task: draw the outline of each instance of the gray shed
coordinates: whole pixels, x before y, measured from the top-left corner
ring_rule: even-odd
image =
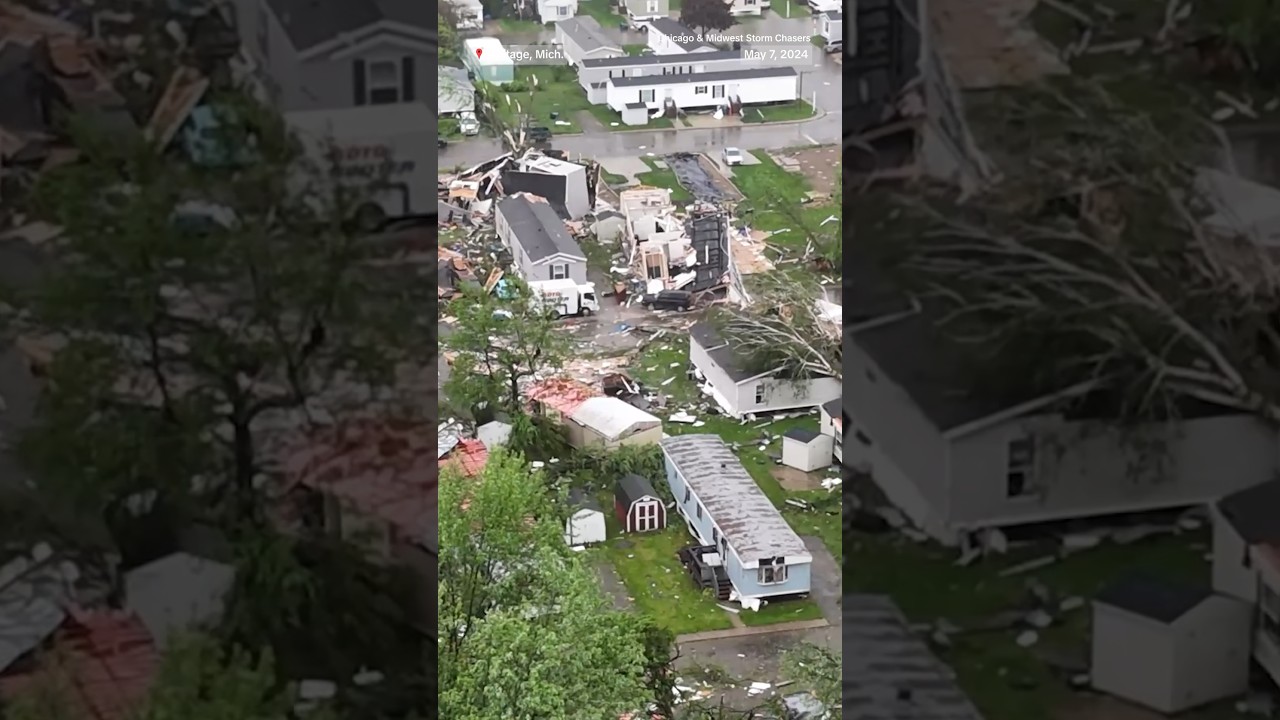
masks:
[[[1166,714],[1174,714],[1204,704],[1244,693],[1248,687],[1252,617],[1250,607],[1241,601],[1216,593],[1206,587],[1196,587],[1138,575],[1121,579],[1097,594],[1093,604],[1091,680],[1095,689]]]
[[[221,617],[226,597],[234,583],[235,569],[229,565],[179,552],[161,558],[127,572],[124,578],[126,596],[125,607],[136,613],[150,632],[158,646],[163,647],[172,633],[186,631],[217,622]]]
[[[833,437],[805,428],[793,428],[783,432],[781,462],[786,466],[806,472],[811,472],[829,467],[833,461]]]

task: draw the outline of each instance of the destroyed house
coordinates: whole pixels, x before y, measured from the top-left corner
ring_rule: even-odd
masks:
[[[692,271],[695,277],[687,284],[681,284],[678,288],[696,292],[718,288],[725,284],[725,275],[728,270],[729,253],[726,216],[720,211],[695,213],[686,222],[686,231],[696,258]]]
[[[283,111],[338,109],[358,106],[426,102],[432,97],[429,87],[437,61],[435,29],[436,19],[430,5],[412,0],[233,0],[242,45],[266,75],[275,103]]]
[[[509,163],[501,175],[502,191],[508,195],[525,192],[544,198],[562,218],[576,220],[588,214],[594,206],[596,179],[598,175],[598,168],[570,162],[540,153],[531,153]]]
[[[525,193],[504,198],[495,205],[495,230],[498,237],[511,252],[513,263],[526,281],[572,279],[580,283],[587,283],[586,258],[578,243],[569,233],[564,221],[554,211],[549,204],[538,198],[531,198]]]
[[[1176,419],[1148,421],[1142,425],[1143,443],[1160,443],[1165,459],[1153,463],[1132,441],[1133,428],[1118,428],[1097,382],[1066,382],[1055,392],[1010,388],[997,394],[990,385],[978,388],[970,371],[972,350],[949,336],[940,324],[941,310],[925,303],[903,312],[885,304],[887,316],[854,321],[845,334],[842,408],[848,423],[844,462],[869,473],[886,497],[924,531],[944,543],[957,544],[965,534],[983,529],[1194,506],[1273,478],[1280,472],[1280,446],[1275,429],[1245,409],[1199,401],[1185,401]],[[866,306],[858,288],[877,289],[876,281],[845,287],[852,308]]]
[[[881,178],[929,177],[974,188],[986,171],[973,156],[973,144],[959,100],[960,92],[952,82],[942,54],[919,29],[922,18],[928,18],[929,4],[924,0],[859,0],[855,7],[853,21],[855,54],[847,61],[858,82],[854,93],[844,101],[852,132],[870,146],[871,152],[855,147],[850,154],[852,171],[860,175],[874,172]]]

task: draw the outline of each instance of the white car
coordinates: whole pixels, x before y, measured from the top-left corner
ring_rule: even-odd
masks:
[[[723,159],[726,166],[732,166],[744,164],[744,157],[740,149],[732,147],[726,147],[723,152]]]

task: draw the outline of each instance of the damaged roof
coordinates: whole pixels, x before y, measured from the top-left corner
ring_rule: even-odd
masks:
[[[434,28],[437,19],[429,13],[435,5],[417,0],[264,0],[269,6],[297,51],[301,52],[348,34],[356,32],[381,22],[398,23],[426,31]]]
[[[753,378],[759,377],[762,373],[754,370],[747,369],[739,356],[728,345],[726,341],[722,339],[715,327],[710,322],[699,322],[689,328],[689,333],[691,340],[699,345],[710,359],[735,383],[742,383]]]
[[[343,423],[314,432],[284,460],[283,468],[291,485],[300,485],[331,495],[367,517],[383,519],[403,537],[426,541],[435,536],[437,465],[432,465],[425,446],[430,437],[430,425],[402,420],[379,420],[371,419]]]
[[[535,263],[561,254],[586,261],[578,242],[570,235],[564,221],[547,202],[533,202],[521,194],[502,198],[497,204],[496,212],[501,215],[530,261]]]
[[[692,490],[744,566],[754,567],[757,561],[779,557],[802,559],[811,557],[806,546],[743,466],[738,458],[720,436],[708,434],[692,434],[664,438],[660,443],[663,451],[681,477]]]
[[[911,630],[904,616],[890,598],[876,595],[846,594],[843,601],[843,645],[860,649],[844,659],[843,708],[860,720],[983,720],[982,716],[957,683],[951,670],[932,654],[923,640]]]

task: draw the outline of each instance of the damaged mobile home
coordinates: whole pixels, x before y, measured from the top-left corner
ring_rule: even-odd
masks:
[[[480,219],[491,216],[495,199],[525,191],[544,198],[562,219],[579,220],[591,212],[596,200],[596,187],[600,170],[597,163],[571,163],[560,154],[549,151],[530,150],[520,154],[508,153],[465,170],[456,175],[441,177],[438,181],[439,202],[447,204],[454,222],[477,224]],[[464,217],[458,217],[459,210],[468,214]]]
[[[623,244],[630,257],[632,269],[644,280],[646,292],[675,289],[699,292],[720,289],[727,285],[730,271],[728,221],[724,212],[710,204],[695,204],[684,214],[679,214],[668,189],[641,187],[623,191],[619,196],[623,221]]]

